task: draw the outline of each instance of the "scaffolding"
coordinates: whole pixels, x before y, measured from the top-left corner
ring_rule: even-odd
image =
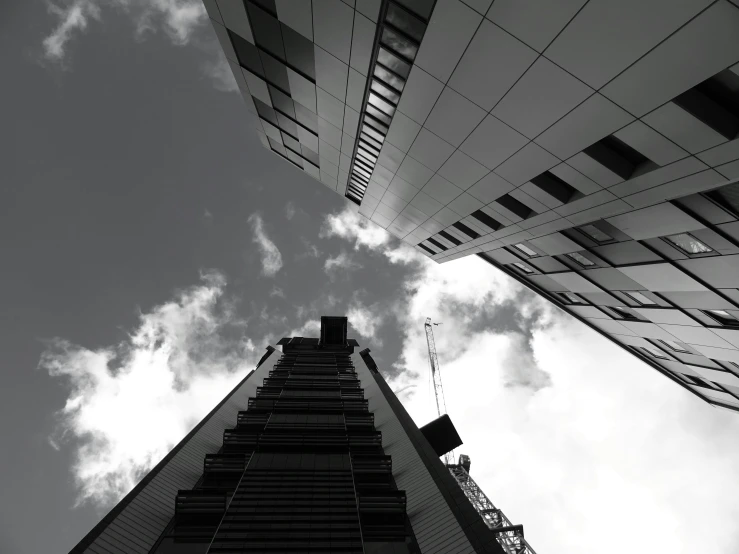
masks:
[[[514,525],[489,499],[469,474],[471,461],[468,455],[460,455],[458,463],[454,463],[454,452],[445,453],[444,459],[446,466],[469,500],[490,530],[494,533],[496,539],[506,554],[536,554],[524,537],[523,525]],[[438,416],[446,414],[446,407],[434,337],[432,327],[431,318],[427,318],[425,325],[430,365]]]

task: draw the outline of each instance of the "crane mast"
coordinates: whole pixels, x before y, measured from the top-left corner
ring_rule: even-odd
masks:
[[[437,413],[439,417],[446,413],[446,408],[441,378],[432,327],[431,318],[426,318],[425,330],[428,348],[430,365],[436,401]],[[448,465],[453,463],[453,452],[445,454],[445,463]]]
[[[501,510],[497,508],[476,483],[469,474],[470,464],[469,456],[462,454],[455,465],[452,451],[443,456],[446,466],[466,496],[488,527],[494,534],[498,543],[507,554],[536,554],[524,538],[523,525],[513,525]],[[441,379],[440,371],[433,333],[431,318],[427,318],[425,325],[431,372],[433,383],[438,417],[446,413],[446,407]]]

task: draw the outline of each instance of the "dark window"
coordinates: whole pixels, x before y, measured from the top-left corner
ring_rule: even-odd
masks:
[[[723,326],[739,327],[739,319],[727,311],[725,310],[720,310],[714,309],[712,310],[703,310],[703,314],[704,313]]]
[[[281,60],[285,61],[285,53],[282,38],[280,23],[276,18],[260,8],[249,2],[245,2],[256,45],[264,49]]]
[[[277,112],[277,116],[280,129],[286,132],[297,139],[298,134],[297,129],[297,124],[291,119],[284,115],[280,112]]]
[[[481,210],[477,210],[470,215],[490,228],[495,231],[499,229],[504,226],[493,218]]]
[[[676,342],[668,340],[658,340],[670,349],[676,352],[689,353],[691,352],[680,344]]]
[[[277,116],[274,110],[269,106],[257,98],[253,98],[255,105],[259,115],[264,119],[276,126],[278,126]]]
[[[318,128],[317,115],[298,103],[293,103],[297,120],[301,125],[308,129],[317,136],[318,132]]]
[[[636,302],[641,305],[657,305],[657,303],[640,292],[634,291],[624,292],[625,294]]]
[[[418,43],[421,42],[425,32],[426,24],[406,10],[391,2],[388,7],[385,21],[400,30],[413,39]]]
[[[529,247],[522,243],[519,243],[514,245],[514,249],[515,248],[530,257],[538,256],[539,254],[533,250]]]
[[[576,189],[549,171],[547,171],[531,179],[532,183],[543,191],[564,204],[569,202],[579,196],[582,196]]]
[[[434,255],[437,253],[435,252],[423,244],[421,243],[420,242],[418,246],[420,247],[429,253],[429,254]]]
[[[285,146],[298,153],[302,152],[300,148],[300,143],[295,139],[283,131],[281,134],[282,136],[283,142]]]
[[[264,72],[258,50],[255,46],[233,32],[229,31],[229,35],[240,65],[244,67],[253,73],[264,78]]]
[[[681,233],[664,237],[665,240],[686,254],[691,255],[713,253],[714,250],[688,233]]]
[[[271,14],[277,17],[277,12],[276,7],[275,0],[250,0],[248,1],[258,5]]]
[[[315,71],[314,46],[312,42],[287,26],[281,23],[287,63],[299,72],[315,81]]]
[[[480,235],[476,232],[460,222],[457,222],[452,225],[459,230],[473,239],[479,238]]]
[[[628,308],[624,307],[610,307],[610,310],[615,314],[617,318],[627,320],[639,320]]]
[[[422,18],[427,21],[430,17],[432,10],[434,6],[435,0],[396,0],[402,5]]]
[[[462,242],[458,239],[445,231],[440,231],[439,234],[441,236],[447,240],[458,246],[462,244]]]
[[[734,139],[739,133],[739,76],[727,69],[699,84],[675,98],[673,102],[680,107],[729,140]]]
[[[734,215],[734,216],[739,217],[739,183],[733,183],[711,192],[707,193],[707,196],[726,209]]]
[[[597,243],[606,243],[614,241],[615,239],[594,225],[592,224],[588,224],[581,227],[578,229],[582,232]]]
[[[394,54],[384,47],[380,47],[378,54],[378,61],[383,65],[406,80],[411,68],[410,64]]]
[[[581,298],[577,294],[569,292],[559,292],[555,294],[558,295],[560,299],[564,301],[565,304],[585,304],[586,302]]]
[[[614,136],[608,136],[585,149],[583,152],[625,180],[629,179],[636,173],[638,168],[645,168],[650,165],[655,165],[647,158],[625,143]]]
[[[428,238],[428,242],[437,247],[441,249],[441,251],[446,251],[447,247],[441,243],[437,241],[432,238]]]
[[[401,56],[406,59],[412,61],[414,60],[418,51],[418,44],[403,34],[395,30],[389,26],[384,26],[382,33],[381,40],[382,44]]]
[[[526,219],[534,213],[532,209],[528,207],[518,200],[508,194],[507,194],[497,199],[497,203],[510,211],[522,219]]]
[[[320,165],[319,156],[317,153],[303,145],[301,145],[301,152],[304,158],[310,161],[313,165],[318,166]]]
[[[522,263],[516,262],[515,262],[510,265],[514,265],[517,269],[526,274],[531,274],[535,271],[531,268]]]
[[[655,347],[649,346],[640,347],[642,351],[643,351],[653,358],[664,359],[670,360],[669,356],[661,350]]]
[[[579,253],[576,252],[572,253],[567,253],[566,256],[581,266],[586,267],[592,267],[596,265],[596,264],[585,256]]]
[[[260,56],[264,69],[265,78],[268,82],[289,94],[290,89],[286,66],[282,62],[263,51],[260,51]]]
[[[291,98],[273,86],[269,85],[269,90],[272,101],[275,108],[291,118],[296,119],[296,114],[293,102]]]

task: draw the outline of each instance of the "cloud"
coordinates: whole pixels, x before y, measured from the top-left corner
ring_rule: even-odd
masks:
[[[269,294],[270,297],[278,297],[284,299],[286,298],[285,292],[282,288],[275,286],[273,286],[273,287]]]
[[[223,298],[226,281],[218,272],[203,275],[201,284],[179,292],[173,299],[140,315],[137,325],[120,344],[91,349],[57,338],[49,341],[38,365],[53,377],[64,380],[69,389],[67,401],[58,414],[59,428],[49,444],[69,444],[74,448],[75,460],[72,470],[78,490],[78,504],[86,503],[107,506],[119,499],[152,467],[251,369],[262,354],[244,334],[243,322],[236,318],[230,304]]]
[[[320,336],[320,320],[316,319],[306,321],[301,327],[292,330],[286,334],[286,337],[311,337],[315,338]]]
[[[77,0],[64,7],[60,7],[49,3],[49,11],[59,19],[58,25],[43,41],[44,53],[47,59],[54,61],[60,61],[64,58],[66,45],[75,33],[86,30],[90,19],[100,20],[100,10],[96,2],[89,0]]]
[[[285,209],[285,215],[288,220],[292,219],[296,213],[296,209],[292,201],[290,201],[286,204]]]
[[[351,327],[362,337],[368,339],[373,339],[373,345],[380,347],[382,342],[375,336],[384,319],[377,306],[368,307],[356,302],[348,308],[347,315]]]
[[[347,206],[340,212],[336,214],[329,214],[326,218],[319,234],[320,238],[339,237],[354,242],[354,248],[358,249],[362,246],[375,251],[389,243],[391,236],[388,232]]]
[[[193,45],[208,60],[201,63],[201,70],[204,76],[210,78],[217,90],[224,92],[238,92],[238,87],[227,61],[213,32],[199,33],[200,29],[207,28],[208,16],[203,4],[200,0],[69,0],[60,4],[49,3],[49,12],[56,18],[56,25],[42,41],[42,51],[44,60],[64,67],[68,65],[68,48],[74,38],[83,34],[93,22],[102,22],[104,12],[116,11],[129,17],[134,27],[134,34],[137,39],[142,39],[149,35],[162,31],[175,46]]]
[[[342,252],[335,256],[327,258],[324,263],[324,271],[330,275],[334,275],[338,272],[346,273],[360,269],[362,266],[355,260],[345,252]]]
[[[262,274],[269,277],[273,276],[281,269],[283,265],[281,253],[275,244],[267,235],[264,229],[264,224],[260,215],[255,213],[250,216],[248,221],[252,224],[254,235],[253,242],[258,245],[262,258]]]

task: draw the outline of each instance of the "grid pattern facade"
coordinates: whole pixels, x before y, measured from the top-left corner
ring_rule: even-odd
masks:
[[[739,3],[735,0],[568,0],[557,2],[537,0],[232,1],[205,2],[264,144],[359,205],[362,214],[440,264],[474,253],[524,282],[702,398],[718,406],[739,409],[739,270],[736,181],[739,177]],[[316,72],[309,86],[292,76],[302,72],[288,54],[292,30],[301,35]],[[307,106],[318,128],[310,137],[284,117],[291,107],[281,101],[289,93],[296,116]],[[287,79],[269,74],[269,55],[280,49],[269,42],[281,35]],[[263,63],[260,70],[238,48],[245,40]],[[251,32],[261,26],[266,12],[280,33]],[[295,158],[296,151],[313,160],[315,166]],[[307,65],[301,74],[311,81]]]
[[[193,490],[181,490],[175,500],[175,515],[155,553],[320,552],[362,553],[371,542],[377,552],[413,552],[407,524],[405,492],[397,489],[393,480],[391,458],[383,452],[381,434],[377,430],[351,359],[351,348],[318,348],[318,339],[283,339],[283,354],[248,404],[247,410],[239,412],[236,427],[224,431],[222,449],[205,457],[203,475]]]

